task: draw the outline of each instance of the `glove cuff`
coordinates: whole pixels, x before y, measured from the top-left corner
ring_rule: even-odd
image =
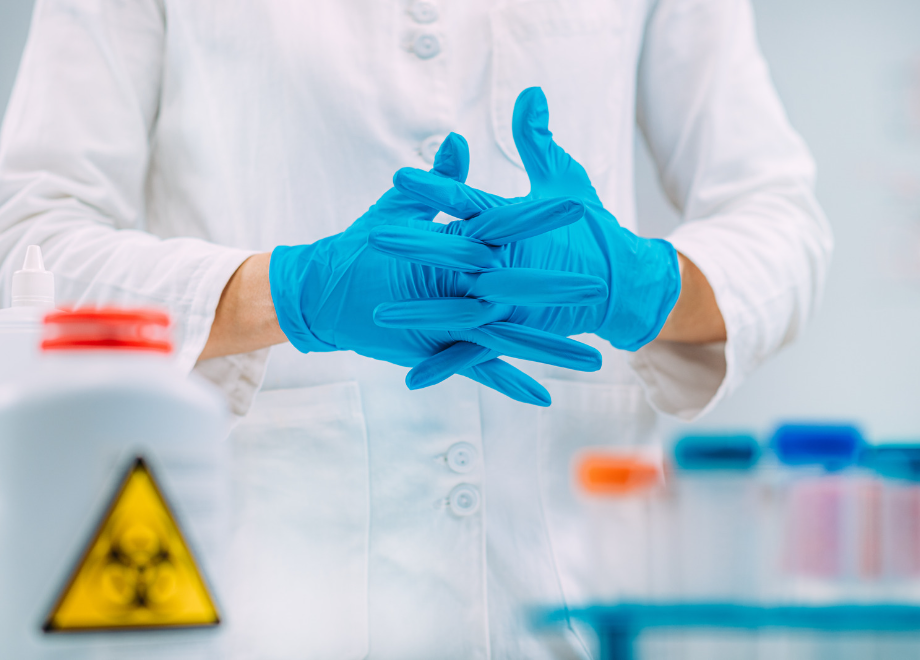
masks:
[[[618,276],[611,291],[611,300],[606,317],[597,333],[618,349],[635,351],[654,340],[660,332],[680,295],[681,281],[677,251],[669,242],[661,239],[645,239],[623,230],[628,236],[621,244],[625,250],[618,257],[621,263],[633,263],[632,273],[618,267]]]
[[[269,270],[270,289],[274,306],[280,327],[293,346],[303,353],[314,352],[326,352],[338,350],[335,346],[320,340],[311,330],[301,311],[304,307],[303,298],[311,282],[315,283],[319,278],[319,273],[313,273],[313,255],[317,244],[300,246],[278,246],[272,252]]]

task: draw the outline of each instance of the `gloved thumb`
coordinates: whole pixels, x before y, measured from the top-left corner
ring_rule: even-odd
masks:
[[[601,203],[584,168],[556,143],[549,128],[549,112],[546,98],[541,88],[531,87],[521,92],[515,103],[512,120],[512,130],[515,143],[531,182],[531,194],[536,198],[576,196],[586,201]]]
[[[442,143],[435,157],[432,172],[443,177],[465,182],[469,171],[469,150],[467,141],[461,135],[451,132]]]

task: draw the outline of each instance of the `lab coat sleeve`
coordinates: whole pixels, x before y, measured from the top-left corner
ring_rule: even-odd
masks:
[[[54,272],[58,303],[74,305],[112,304],[166,308],[173,317],[178,362],[185,371],[191,371],[207,340],[219,298],[228,279],[252,252],[221,246],[191,237],[159,238],[145,231],[145,186],[152,141],[155,137],[164,48],[165,16],[161,0],[37,0],[30,33],[0,137],[0,292],[8,305],[12,272],[20,267],[27,244],[41,245],[47,267]],[[236,413],[244,412],[258,386],[268,351],[209,362],[204,375],[218,375]]]
[[[655,341],[631,355],[631,363],[646,387],[651,403],[661,411],[688,420],[698,417],[736,388],[757,366],[796,337],[815,308],[823,288],[832,249],[831,230],[814,196],[815,167],[806,145],[789,124],[758,46],[750,0],[660,0],[648,19],[637,81],[637,117],[669,199],[682,214],[683,223],[667,238],[700,269],[710,282],[727,328],[727,342],[702,346]]]

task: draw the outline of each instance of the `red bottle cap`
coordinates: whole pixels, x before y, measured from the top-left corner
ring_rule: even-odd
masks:
[[[148,309],[92,308],[54,311],[44,316],[44,337],[41,345],[42,351],[75,350],[120,350],[171,353],[173,349],[169,331],[170,321],[169,315],[161,311]]]

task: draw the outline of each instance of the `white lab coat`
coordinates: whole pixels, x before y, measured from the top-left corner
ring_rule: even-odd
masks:
[[[557,141],[585,166],[606,206],[626,227],[637,229],[633,184],[633,136],[638,123],[657,163],[664,189],[685,220],[669,239],[708,276],[725,319],[729,341],[705,347],[653,343],[630,357],[590,338],[604,353],[604,368],[594,375],[526,365],[552,392],[553,406],[544,410],[513,402],[458,376],[420,393],[404,388],[405,369],[346,353],[299,355],[288,346],[201,363],[196,368],[222,387],[242,420],[231,437],[236,493],[231,563],[235,573],[216,588],[226,607],[231,658],[556,658],[585,656],[590,644],[571,628],[554,641],[529,630],[525,606],[578,604],[595,598],[640,595],[647,586],[639,507],[623,506],[603,512],[574,496],[568,482],[571,457],[583,446],[654,446],[655,409],[690,419],[712,406],[761,362],[795,337],[817,303],[831,251],[830,230],[813,196],[814,167],[805,145],[789,126],[758,50],[748,0],[477,0],[305,2],[250,0],[40,0],[0,139],[0,289],[5,296],[26,244],[41,244],[61,301],[166,306],[175,316],[179,362],[187,371],[195,367],[224,284],[247,255],[279,245],[310,242],[344,229],[386,190],[397,167],[426,167],[442,135],[455,130],[470,140],[470,184],[510,197],[529,188],[511,137],[511,113],[517,93],[534,84],[545,89]],[[473,446],[472,470],[463,473],[445,457],[460,442]],[[449,494],[464,483],[473,494],[452,507]]]

